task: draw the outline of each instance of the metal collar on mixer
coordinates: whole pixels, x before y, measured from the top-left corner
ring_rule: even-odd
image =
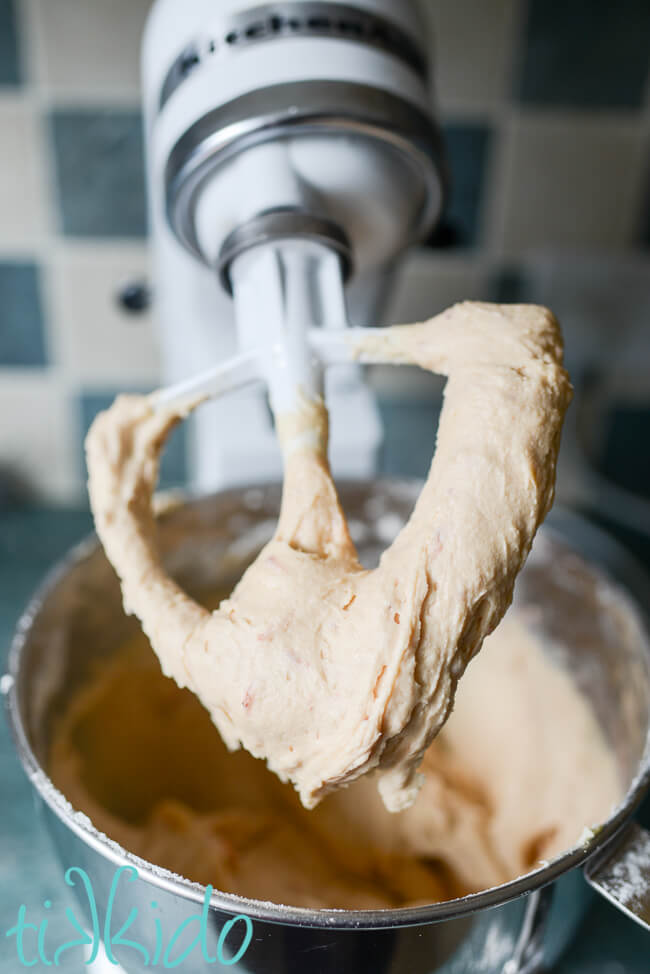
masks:
[[[251,147],[285,138],[324,134],[366,139],[384,146],[404,163],[404,179],[414,179],[422,183],[424,204],[406,244],[423,238],[435,222],[440,210],[447,180],[440,132],[431,119],[408,101],[385,90],[364,84],[336,81],[305,81],[273,85],[251,91],[203,115],[178,140],[169,157],[165,170],[166,207],[169,223],[181,243],[201,260],[206,261],[196,237],[194,210],[196,195],[203,183],[217,168]]]
[[[338,225],[327,219],[296,209],[274,208],[256,216],[231,232],[222,245],[218,261],[217,269],[224,288],[231,294],[233,289],[230,274],[231,264],[236,258],[253,247],[287,239],[309,241],[323,245],[336,253],[340,258],[343,280],[347,278],[352,267],[352,250],[348,237]]]

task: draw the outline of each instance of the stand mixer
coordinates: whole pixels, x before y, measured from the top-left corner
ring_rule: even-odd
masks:
[[[325,396],[332,421],[331,461],[335,473],[358,478],[374,474],[381,432],[374,399],[349,355],[316,350],[319,329],[324,340],[349,322],[362,327],[376,322],[405,249],[429,233],[441,209],[446,181],[440,133],[428,110],[427,58],[422,45],[423,28],[412,0],[357,0],[353,3],[295,1],[254,6],[244,0],[156,0],[146,29],[143,56],[148,179],[153,251],[153,278],[161,332],[165,381],[178,384],[175,392],[197,390],[191,379],[209,365],[216,366],[217,390],[238,389],[229,399],[209,402],[195,418],[189,453],[193,484],[199,491],[275,479],[281,475],[281,460],[263,387],[238,388],[259,378],[267,381],[273,411],[289,408],[295,395]],[[324,379],[323,366],[338,362]]]

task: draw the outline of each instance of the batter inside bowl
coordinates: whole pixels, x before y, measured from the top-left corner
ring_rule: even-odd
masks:
[[[576,843],[584,829],[604,821],[623,794],[613,758],[591,709],[566,672],[551,662],[522,612],[513,607],[470,665],[460,685],[453,714],[427,751],[421,769],[425,778],[414,806],[396,815],[386,811],[371,774],[328,796],[312,811],[305,810],[293,789],[245,751],[228,752],[198,698],[164,677],[144,635],[135,638],[102,665],[60,718],[54,734],[48,770],[54,782],[76,808],[85,812],[99,829],[137,855],[195,881],[249,897],[300,907],[379,908],[434,902],[497,885],[530,870]]]

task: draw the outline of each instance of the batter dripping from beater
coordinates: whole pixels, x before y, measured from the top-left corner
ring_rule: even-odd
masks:
[[[464,303],[423,324],[388,328],[360,341],[355,352],[361,360],[416,364],[449,377],[431,471],[409,522],[372,572],[360,566],[327,464],[327,414],[323,403],[305,400],[297,411],[277,418],[285,462],[285,478],[281,513],[276,532],[230,596],[212,613],[187,596],[163,571],[156,548],[152,500],[160,452],[168,431],[192,408],[157,408],[155,397],[122,397],[94,423],[87,440],[90,497],[99,536],[121,580],[125,608],[139,617],[166,674],[198,694],[229,748],[242,745],[284,779],[293,781],[305,807],[313,807],[325,794],[375,768],[385,807],[394,812],[413,804],[420,783],[417,770],[425,751],[450,714],[459,677],[510,604],[514,582],[552,500],[561,426],[571,389],[562,364],[562,344],[556,320],[545,308]]]

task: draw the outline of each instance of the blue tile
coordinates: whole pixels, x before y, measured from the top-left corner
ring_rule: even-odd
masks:
[[[62,230],[65,235],[83,237],[115,237],[138,238],[146,234],[146,216],[141,119],[139,113],[132,111],[91,109],[55,110],[51,117],[51,123]]]
[[[650,248],[650,159],[648,159],[646,178],[646,186],[641,209],[641,214],[639,224],[639,244],[643,247]]]
[[[600,469],[605,476],[632,492],[650,499],[650,452],[647,448],[650,438],[650,407],[623,405],[614,405],[610,412],[607,420]]]
[[[440,222],[425,246],[440,248],[467,248],[479,243],[481,212],[492,133],[488,125],[476,123],[449,123],[443,128],[451,178],[450,194]]]
[[[439,404],[429,402],[403,402],[383,399],[378,403],[384,434],[384,441],[379,465],[381,474],[387,475],[425,478],[428,472],[434,451],[439,412]]]
[[[527,274],[525,270],[514,265],[501,267],[494,275],[489,284],[489,300],[494,302],[507,304],[512,303],[528,303],[532,301],[532,288]]]
[[[180,424],[172,432],[168,439],[162,456],[159,485],[162,488],[167,488],[181,486],[187,482],[187,449],[186,424]],[[79,405],[81,416],[82,440],[80,447],[80,459],[85,472],[85,458],[83,448],[83,441],[90,426],[96,415],[110,406],[116,396],[121,390],[110,390],[112,391],[84,393],[80,396]]]
[[[15,4],[15,0],[0,0],[0,85],[16,86],[20,84],[21,76]]]
[[[0,263],[0,366],[43,367],[48,364],[46,346],[44,336],[44,325],[38,268],[32,263]]]
[[[645,568],[646,572],[650,572],[650,540],[647,534],[633,529],[607,517],[597,510],[593,508],[586,507],[578,512],[592,521],[618,540],[622,546],[635,556]],[[650,829],[650,795],[642,808],[642,823]],[[637,819],[641,818],[638,813]]]
[[[531,0],[517,93],[523,103],[539,105],[597,108],[637,108],[642,105],[648,70],[648,39],[650,35],[650,3],[646,0],[556,0]]]

